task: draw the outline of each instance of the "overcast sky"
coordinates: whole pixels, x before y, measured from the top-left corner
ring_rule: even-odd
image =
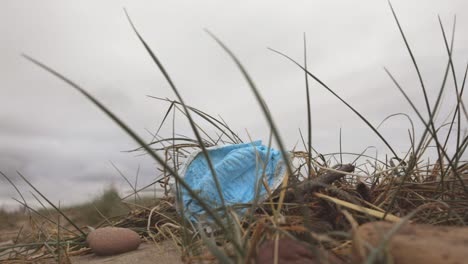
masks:
[[[417,77],[387,2],[382,0],[338,1],[106,1],[38,1],[3,0],[0,13],[0,170],[10,176],[26,194],[30,191],[18,178],[15,171],[20,171],[53,201],[68,204],[85,200],[95,196],[112,183],[123,191],[127,186],[108,162],[113,161],[132,180],[140,164],[140,186],[155,179],[155,167],[150,159],[122,152],[136,146],[132,140],[85,98],[60,80],[22,58],[21,53],[27,54],[47,64],[87,89],[146,139],[151,139],[146,129],[154,131],[164,115],[167,104],[147,97],[147,95],[175,98],[169,86],[133,33],[123,11],[125,7],[142,35],[160,58],[188,104],[215,116],[219,115],[247,141],[246,129],[255,139],[267,139],[269,129],[248,85],[228,56],[203,30],[207,28],[216,34],[232,49],[249,71],[269,106],[288,148],[292,149],[300,140],[298,130],[307,131],[304,76],[301,70],[283,58],[269,51],[267,46],[283,52],[303,63],[302,34],[307,34],[309,69],[376,125],[389,115],[400,112],[411,114],[419,133],[423,128],[382,68],[387,67],[401,83],[422,111],[424,106]],[[441,84],[447,57],[437,18],[438,14],[449,32],[454,15],[458,15],[454,56],[457,75],[460,82],[468,57],[468,3],[464,0],[393,0],[393,4],[423,73],[432,104]],[[343,151],[358,152],[368,146],[376,146],[380,154],[389,153],[376,135],[339,101],[311,79],[311,93],[314,148],[323,153],[339,151],[339,129],[342,128]],[[399,154],[406,152],[409,146],[408,133],[409,123],[404,117],[396,117],[380,128]],[[0,206],[15,204],[10,197],[17,197],[12,187],[1,177],[0,182]],[[453,82],[450,78],[440,123],[454,104]],[[189,135],[189,129],[181,124],[177,132]],[[169,126],[160,131],[162,136],[170,136]]]

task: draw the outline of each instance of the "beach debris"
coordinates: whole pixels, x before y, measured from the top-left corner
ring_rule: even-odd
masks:
[[[282,156],[279,151],[262,145],[262,141],[255,141],[250,143],[236,144],[207,148],[208,154],[214,168],[226,206],[238,204],[246,204],[256,200],[260,202],[264,201],[268,196],[267,188],[272,192],[281,184],[286,173],[286,168]],[[217,188],[216,183],[204,154],[200,150],[191,154],[184,164],[180,167],[179,174],[187,183],[203,200],[209,207],[214,209],[222,206],[222,201]],[[206,212],[200,205],[185,189],[181,188],[180,192],[182,207],[184,210],[183,215],[188,219],[194,222],[201,220],[210,222],[212,219],[206,216]],[[242,215],[248,210],[244,209],[236,209],[236,213]],[[176,190],[174,181],[171,188]]]
[[[89,233],[87,237],[87,242],[89,246],[96,255],[114,255],[136,250],[139,246],[141,242],[140,236],[136,232],[132,230],[127,228],[115,227],[102,227],[104,228],[99,228]]]
[[[380,263],[379,260],[384,259],[388,260],[392,258],[392,263],[406,264],[433,263],[466,263],[468,256],[468,227],[444,226],[437,226],[425,224],[414,224],[406,223],[396,229],[395,233],[391,235],[396,224],[380,221],[367,223],[358,227],[354,241],[356,261],[365,260],[372,254],[372,250],[381,247],[379,259],[375,259],[372,263]]]
[[[349,173],[354,172],[355,166],[351,164],[339,164],[332,170],[334,171],[329,171],[315,178],[305,180],[296,185],[290,186],[287,191],[285,195],[284,202],[301,202],[304,197],[327,187],[336,181],[344,177]]]

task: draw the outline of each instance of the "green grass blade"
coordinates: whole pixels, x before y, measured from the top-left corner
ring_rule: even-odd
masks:
[[[396,22],[401,35],[407,50],[417,73],[418,78],[422,89],[427,110],[429,115],[432,113],[428,98],[427,93],[423,79],[417,63],[413,53],[410,47],[407,39],[404,33],[402,28],[395,11],[390,1],[388,1],[388,3],[392,12],[394,18]]]
[[[111,161],[110,162],[112,166],[118,173],[127,183],[134,192],[134,194],[139,196],[136,188],[136,184],[134,187],[128,179],[115,164]],[[141,197],[139,197],[140,199],[141,201]]]
[[[402,28],[395,11],[390,1],[388,1],[390,8],[397,25],[402,38],[404,42],[411,59],[419,80],[424,97],[424,99],[426,106],[427,112],[429,116],[429,122],[428,120],[429,127],[432,131],[432,137],[435,141],[437,145],[438,162],[441,169],[443,166],[442,154],[441,153],[443,150],[440,149],[440,145],[434,124],[435,114],[438,108],[438,103],[435,106],[432,112],[424,82],[420,70],[407,39]],[[451,65],[450,60],[449,58],[449,65]],[[439,98],[436,100],[439,101]]]
[[[22,194],[17,187],[13,182],[13,181],[10,180],[8,176],[1,171],[0,172],[0,173],[13,187],[19,195],[23,201],[25,206],[26,204],[27,206],[27,203],[25,199]]]
[[[452,76],[453,76],[455,90],[457,102],[455,112],[454,112],[450,126],[448,130],[448,133],[444,143],[444,148],[445,148],[451,133],[453,125],[455,122],[455,118],[458,117],[457,124],[457,136],[456,141],[457,143],[456,148],[458,149],[460,146],[461,118],[460,120],[461,115],[460,111],[461,97],[463,93],[463,90],[459,92],[459,89],[455,69],[452,58],[453,46],[454,41],[453,40],[455,34],[456,20],[456,15],[454,18],[453,24],[452,37],[451,46],[449,47],[447,39],[443,25],[440,16],[438,18],[445,46],[451,67]]]
[[[40,217],[55,225],[57,224],[56,222],[49,217],[43,214],[26,204],[20,201],[15,198],[11,198],[14,200],[24,207],[31,211],[32,212],[36,214]],[[71,230],[66,228],[67,227],[62,226],[61,228],[71,233],[72,234],[77,235],[75,232]]]
[[[310,93],[308,77],[307,73],[308,69],[307,62],[307,47],[306,36],[305,32],[303,37],[304,53],[304,67],[306,70],[304,73],[305,77],[306,95],[307,110],[308,132],[308,142],[307,148],[308,156],[308,172],[309,174],[307,178],[310,179],[312,168],[312,163],[311,165],[312,157],[312,127],[311,112]]]
[[[234,54],[221,40],[208,30],[205,30],[218,44],[229,56],[233,61],[237,67],[241,72],[248,84],[262,110],[265,117],[270,126],[271,132],[279,148],[286,167],[288,175],[285,177],[291,177],[294,175],[294,171],[292,170],[292,166],[290,162],[288,153],[286,149],[277,127],[269,110],[267,105],[249,74],[239,60]],[[310,208],[306,206],[303,200],[303,196],[298,194],[297,196],[303,215],[306,228],[310,229],[309,222],[310,224]],[[282,202],[280,197],[280,201],[278,204],[278,210],[282,206]],[[297,192],[296,188],[293,189]],[[276,215],[274,219],[277,219]]]
[[[159,133],[160,130],[165,122],[166,119],[173,108],[174,106],[174,102],[171,102],[171,103],[163,118],[163,119],[158,127],[156,131],[153,135],[153,137],[151,141],[150,142],[154,141]]]
[[[189,105],[186,105],[189,110],[190,110],[212,125],[216,128],[222,133],[225,131],[219,126],[221,126],[228,130],[233,136],[233,137],[225,133],[224,133],[232,142],[237,143],[243,143],[242,139],[231,129],[229,127],[225,122],[222,122],[210,115],[203,111]],[[164,101],[168,101],[172,102],[176,104],[181,104],[180,102],[176,101],[148,95],[148,97]]]
[[[78,231],[84,236],[86,236],[86,233],[85,233],[61,210],[45,196],[32,184],[19,172],[17,172],[20,177],[38,194],[51,206],[61,215],[66,219],[68,223],[69,223]]]
[[[397,159],[401,161],[401,160],[397,154],[393,149],[389,143],[387,141],[368,120],[353,107],[343,99],[316,76],[308,71],[301,65],[293,59],[285,54],[271,48],[268,49],[284,57],[289,60],[295,64],[304,71],[317,82],[332,94],[343,103],[361,119],[368,127],[372,129],[374,133],[378,136]]]
[[[284,145],[276,125],[266,104],[255,85],[252,79],[245,69],[244,67],[230,49],[218,38],[214,34],[207,30],[205,30],[220,46],[229,56],[234,62],[248,83],[249,86],[254,94],[256,99],[260,106],[268,122],[271,127],[273,135],[279,147],[285,161],[287,168],[289,174],[292,175],[293,172],[288,159],[288,153]]]
[[[340,126],[339,135],[339,144],[340,160],[340,164],[343,164],[342,145],[342,129]]]
[[[421,139],[415,151],[415,155],[419,152],[423,145],[424,138],[427,133],[434,134],[434,133],[431,129],[429,124],[424,119],[411,100],[401,86],[389,71],[386,68],[385,70],[396,86],[403,95],[415,112],[425,127],[425,130]],[[436,141],[436,143],[441,151],[443,156],[445,157],[448,162],[449,167],[451,168],[463,187],[465,193],[468,193],[464,183],[457,171],[455,167],[445,150],[440,146],[440,142]],[[443,83],[436,101],[436,105],[438,105],[441,99],[443,91],[445,86],[446,80],[448,73],[448,69],[449,65],[447,65],[444,78]],[[393,206],[398,191],[396,191],[393,199],[392,200],[390,208]],[[397,190],[401,189],[405,179],[402,179]],[[414,163],[408,166],[408,171],[412,170]],[[407,171],[408,172],[404,175],[408,175],[411,174]],[[437,107],[433,108],[436,109]]]
[[[48,209],[42,202],[34,193],[30,191],[30,193],[33,197],[41,206],[44,211],[48,213],[49,217],[52,217],[52,215],[50,211]]]
[[[147,151],[150,156],[173,175],[178,182],[184,187],[193,199],[197,200],[202,208],[212,217],[215,222],[222,230],[227,232],[226,228],[223,223],[218,214],[213,213],[213,209],[211,209],[197,193],[191,189],[189,185],[171,168],[166,164],[162,158],[158,155],[150,148],[146,145],[145,141],[141,138],[112,112],[100,102],[85,90],[78,85],[51,68],[42,63],[27,55],[23,55],[26,59],[60,79],[66,83],[79,92],[88,99],[96,106],[102,111],[112,120],[134,140]]]
[[[213,165],[202,139],[196,126],[185,103],[172,80],[162,64],[155,54],[146,42],[139,33],[133,23],[125,9],[125,13],[130,24],[134,32],[144,47],[167,81],[178,99],[182,105],[194,133],[199,143],[206,160],[207,160],[208,166],[211,172],[221,203],[222,208],[226,209],[225,201],[223,195],[221,186],[217,177],[216,172]],[[228,219],[230,218],[225,209],[225,213]]]

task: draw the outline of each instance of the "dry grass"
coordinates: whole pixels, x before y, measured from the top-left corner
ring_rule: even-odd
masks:
[[[275,192],[268,200],[259,205],[251,217],[240,220],[239,229],[247,259],[254,256],[257,248],[264,240],[275,238],[279,234],[283,236],[290,236],[327,249],[334,252],[344,259],[350,261],[351,247],[351,225],[350,218],[358,224],[382,219],[385,214],[389,221],[397,221],[411,212],[418,211],[410,220],[415,223],[424,223],[436,225],[464,225],[468,220],[467,212],[468,202],[466,195],[452,172],[445,176],[444,185],[440,186],[441,173],[448,167],[441,169],[436,165],[419,165],[411,177],[407,177],[396,197],[395,205],[390,209],[391,199],[394,195],[401,180],[399,167],[384,163],[369,162],[357,168],[355,172],[342,178],[327,186],[319,186],[310,192],[304,193],[304,203],[300,204],[293,199],[285,198],[279,213],[282,219],[274,219],[274,209],[278,207],[279,191]],[[191,228],[188,223],[183,223],[177,212],[174,198],[169,197],[151,201],[153,205],[132,205],[133,209],[128,214],[109,218],[96,226],[109,225],[132,228],[148,241],[159,242],[163,240],[171,240],[181,248],[182,256],[187,262],[216,260],[215,256],[210,253],[198,230]],[[42,223],[39,227],[36,219],[31,221],[36,239],[34,243],[18,244],[9,249],[9,259],[20,261],[35,261],[56,256],[61,249],[66,256],[88,253],[83,236],[63,229],[72,227],[65,225],[60,228],[60,238],[55,225]],[[230,242],[222,232],[212,234],[219,248],[229,256],[235,257],[235,253]],[[321,164],[314,160],[312,179],[317,178],[328,172],[331,164]],[[291,176],[289,189],[296,188],[295,182],[303,182],[307,177],[305,169],[301,169]],[[293,152],[295,168],[304,168],[307,152]],[[458,169],[459,175],[468,182],[468,165],[464,163]],[[302,204],[308,209],[308,218],[304,217]],[[183,146],[168,146],[167,150],[176,147],[183,153]],[[66,209],[66,213],[73,213],[72,209]],[[105,200],[106,193],[98,200]],[[84,208],[83,205],[74,209]],[[366,171],[373,171],[368,175]]]

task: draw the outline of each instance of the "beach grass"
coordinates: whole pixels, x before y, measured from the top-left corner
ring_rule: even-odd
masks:
[[[415,138],[414,126],[409,129],[409,150],[400,156],[379,130],[379,125],[374,124],[306,67],[307,47],[304,36],[304,65],[275,49],[270,50],[293,63],[305,76],[305,88],[307,111],[308,126],[307,139],[302,138],[303,149],[287,149],[267,104],[245,67],[230,48],[211,32],[206,31],[234,63],[260,106],[271,131],[269,147],[274,141],[285,159],[287,175],[279,188],[271,192],[269,198],[261,203],[257,202],[228,206],[224,203],[222,189],[206,149],[213,146],[252,141],[243,139],[222,120],[186,104],[163,64],[126,14],[133,30],[156,67],[163,75],[176,95],[176,99],[152,98],[168,103],[168,109],[151,142],[146,142],[109,109],[78,84],[52,68],[28,55],[24,57],[68,84],[88,99],[124,130],[139,145],[131,152],[141,152],[153,158],[163,172],[163,176],[141,189],[133,188],[133,193],[121,198],[115,189],[109,189],[91,203],[63,209],[53,204],[23,176],[44,204],[45,208],[38,210],[28,207],[26,201],[19,201],[34,218],[45,219],[50,225],[36,229],[37,241],[0,247],[0,255],[8,254],[11,259],[26,260],[52,257],[59,261],[63,250],[69,256],[88,253],[85,242],[87,224],[95,227],[108,225],[132,228],[148,241],[157,243],[163,240],[170,240],[181,249],[182,259],[197,262],[248,263],[254,260],[256,252],[263,241],[287,237],[304,242],[315,248],[323,248],[349,262],[353,254],[352,233],[357,225],[378,220],[384,220],[396,223],[396,229],[408,221],[433,225],[465,226],[468,221],[468,165],[464,155],[468,142],[466,127],[468,116],[463,100],[468,65],[463,76],[456,76],[452,55],[456,25],[455,18],[449,35],[440,21],[443,46],[447,53],[447,62],[438,94],[428,95],[424,78],[394,9],[389,5],[414,67],[424,101],[424,110],[417,108],[407,94],[407,90],[388,69],[384,69],[398,91],[402,93],[424,127],[421,137]],[[389,154],[383,157],[371,157],[365,150],[360,153],[342,153],[341,148],[335,153],[322,153],[314,148],[311,139],[311,122],[309,81],[313,81],[328,91],[364,122],[386,146]],[[197,191],[192,189],[177,172],[188,154],[199,149],[208,161],[221,202],[220,208],[211,208]],[[180,213],[185,210],[170,193],[158,199],[148,199],[143,202],[137,197],[150,187],[161,185],[167,191],[170,178],[175,181],[177,188],[185,188],[192,198],[198,202],[213,220],[213,228],[209,230],[184,219]],[[171,137],[162,137],[157,132],[175,113],[184,114],[191,127],[195,138],[181,136],[173,129]],[[457,98],[448,123],[438,123],[437,114],[451,80]],[[365,261],[376,264],[378,252],[385,247],[379,247]],[[248,208],[249,212],[244,218],[237,214],[235,208]],[[68,217],[74,211],[84,212],[82,218]],[[435,149],[435,160],[426,159],[430,149]],[[6,215],[0,211],[0,220],[15,216]],[[343,157],[353,162],[343,165]],[[449,126],[447,134],[440,128]],[[207,132],[209,128],[216,131],[214,135]],[[455,138],[453,146],[449,144],[451,138]]]

